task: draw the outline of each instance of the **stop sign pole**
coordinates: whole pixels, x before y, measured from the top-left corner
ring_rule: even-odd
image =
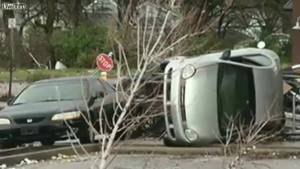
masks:
[[[13,68],[13,61],[15,57],[15,53],[14,36],[14,30],[16,27],[16,19],[14,18],[9,18],[8,21],[8,27],[10,30],[10,38],[11,56],[10,60],[9,77],[9,87],[8,96],[11,97],[12,95],[12,86]],[[1,3],[1,1],[0,0],[1,5],[1,9],[6,10],[22,10],[26,9],[26,4],[17,2],[18,3]]]
[[[10,38],[11,54],[10,63],[9,74],[10,72],[9,77],[9,87],[8,96],[11,97],[12,95],[12,84],[13,68],[13,61],[15,57],[14,42],[14,29],[16,26],[16,22],[15,18],[9,18],[8,21],[8,26],[10,29]]]

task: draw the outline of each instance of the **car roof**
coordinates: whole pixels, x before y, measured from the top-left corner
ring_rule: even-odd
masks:
[[[33,83],[36,84],[40,84],[49,83],[62,82],[73,81],[88,80],[92,80],[97,79],[96,77],[92,76],[77,76],[73,77],[66,77],[56,78],[48,79],[40,80]]]
[[[198,55],[193,57],[191,57],[184,59],[183,58],[178,60],[170,60],[169,64],[167,65],[173,64],[177,65],[179,64],[183,65],[184,64],[193,64],[210,65],[216,63],[223,62],[227,62],[221,59],[222,54],[223,56],[224,50],[223,52],[211,53],[202,55]],[[261,55],[263,55],[270,58],[271,59],[272,57],[273,62],[267,67],[272,67],[276,66],[275,60],[279,61],[279,56],[275,53],[273,51],[266,49],[248,48],[244,48],[242,49],[238,49],[230,50],[231,52],[230,58],[233,58],[241,56]]]
[[[106,82],[107,83],[112,87],[114,88],[115,84],[116,86],[117,81],[124,78],[124,77],[119,78],[121,79],[113,78],[115,79],[102,80],[98,78],[94,76],[89,75],[87,76],[78,76],[68,77],[64,77],[48,79],[40,80],[33,83],[34,84],[43,84],[54,83],[58,83],[62,82],[62,83],[66,82],[79,81],[85,80],[86,81],[101,80],[102,82]]]
[[[230,50],[231,52],[231,57],[234,57],[246,55],[251,55],[255,54],[260,55],[264,55],[269,56],[273,58],[278,58],[278,55],[272,51],[267,49],[249,48],[241,48],[243,49],[238,49]],[[191,62],[196,62],[200,60],[213,61],[218,61],[224,52],[223,50],[222,52],[212,53],[201,55],[195,56],[197,57],[193,57],[186,59],[189,60]]]

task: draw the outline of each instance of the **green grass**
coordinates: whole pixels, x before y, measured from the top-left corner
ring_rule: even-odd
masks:
[[[17,69],[17,70],[13,72],[13,81],[24,81],[31,82],[39,80],[52,78],[65,77],[79,76],[86,75],[90,75],[95,74],[95,71],[97,70],[79,69],[75,69],[57,70],[53,70],[33,69]],[[9,80],[9,72],[8,70],[0,69],[0,82],[8,82]],[[112,73],[111,73],[112,75],[114,74]]]

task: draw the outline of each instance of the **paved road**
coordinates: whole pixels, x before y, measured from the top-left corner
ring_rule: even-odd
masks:
[[[241,161],[241,163],[237,165],[232,165],[232,167],[229,167],[230,164],[235,164],[233,162],[235,158],[210,157],[189,157],[160,155],[118,155],[113,161],[107,169],[225,169],[229,168],[258,169],[299,169],[300,164],[300,160],[289,159],[283,160],[255,160],[247,161],[246,159]],[[83,169],[96,169],[99,163],[95,162],[95,155],[88,160],[72,159],[74,160],[54,160],[46,162],[42,162],[37,164],[18,167],[14,167],[17,169],[76,169],[74,168]]]
[[[208,148],[204,153],[192,153],[198,149],[196,148],[181,148],[181,150],[174,148],[169,148],[161,146],[161,141],[150,139],[139,139],[135,140],[131,140],[123,144],[135,151],[126,151],[125,155],[122,151],[113,161],[108,169],[182,169],[195,169],[199,168],[204,169],[227,169],[229,164],[234,161],[234,157],[230,158],[218,157],[212,155],[210,156],[205,156],[208,152],[213,150],[212,148]],[[257,146],[266,148],[273,147],[269,153],[268,151],[268,159],[258,160],[250,160],[249,156],[243,158],[240,167],[232,167],[229,169],[236,169],[240,168],[247,169],[298,169],[300,165],[299,153],[295,156],[291,154],[287,154],[281,157],[281,160],[273,158],[283,152],[277,148],[282,147],[288,149],[296,150],[300,148],[299,142],[286,142],[282,143],[275,143],[267,145],[263,145]],[[95,162],[96,156],[94,155],[88,158],[86,156],[82,158],[68,156],[48,161],[43,161],[36,164],[18,166],[14,166],[13,168],[20,169],[72,169],[78,168],[83,169],[90,169],[93,165],[95,169],[100,162]],[[154,151],[163,150],[170,153],[158,153],[154,155]],[[28,156],[24,156],[18,160],[15,164],[20,162],[23,158],[32,158]],[[69,142],[57,142],[57,145],[63,145]],[[62,152],[58,152],[46,158],[48,159]],[[138,150],[143,149],[148,150],[141,153]],[[258,157],[253,158],[253,155],[251,159],[258,159]],[[179,153],[174,152],[173,149],[178,151]],[[202,148],[198,148],[199,152]],[[219,147],[217,144],[215,148]]]

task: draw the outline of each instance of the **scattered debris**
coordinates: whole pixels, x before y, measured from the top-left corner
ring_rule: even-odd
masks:
[[[63,70],[68,68],[62,63],[63,62],[57,61],[55,65],[55,70]]]
[[[27,158],[26,158],[23,160],[18,164],[16,166],[20,167],[21,166],[35,164],[39,163],[38,162],[37,160],[31,160]]]
[[[54,160],[59,160],[66,159],[70,158],[70,156],[59,153],[57,156],[52,156],[51,159]]]
[[[0,169],[6,169],[7,167],[7,165],[6,164],[2,164],[1,166],[0,164]]]
[[[227,169],[234,169],[241,168],[238,166],[242,166],[243,162],[243,160],[240,160],[242,159],[238,156],[232,161],[231,162],[228,166]]]

